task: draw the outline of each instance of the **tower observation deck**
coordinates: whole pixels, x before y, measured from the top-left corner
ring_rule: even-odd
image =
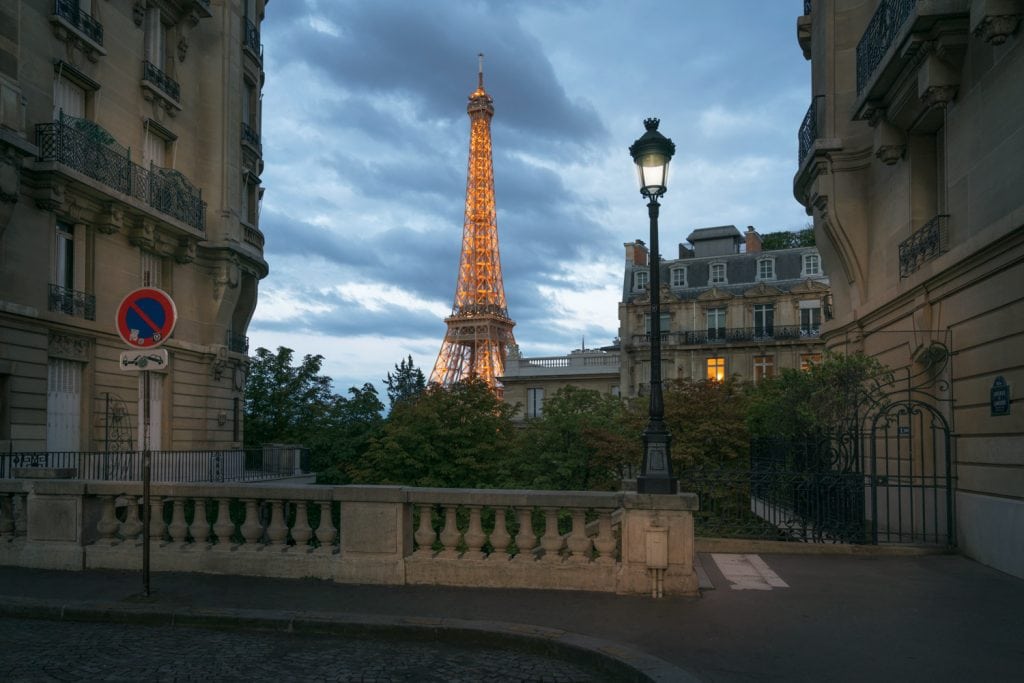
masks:
[[[467,112],[470,118],[470,143],[463,236],[459,269],[452,314],[445,319],[447,331],[429,380],[446,386],[474,377],[484,380],[500,397],[502,388],[497,378],[503,374],[508,346],[515,343],[512,330],[515,324],[508,315],[501,270],[495,206],[490,126],[494,111],[493,100],[483,87],[483,57],[481,53],[477,88],[468,98]]]

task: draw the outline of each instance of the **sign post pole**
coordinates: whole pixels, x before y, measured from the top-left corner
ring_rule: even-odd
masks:
[[[117,332],[132,351],[121,353],[120,369],[127,371],[140,371],[142,375],[142,393],[143,403],[142,426],[143,534],[143,580],[144,596],[150,596],[151,504],[151,369],[168,367],[168,355],[166,350],[156,348],[163,344],[172,334],[177,318],[176,306],[170,296],[163,290],[151,287],[143,287],[127,294],[118,307],[115,320]]]

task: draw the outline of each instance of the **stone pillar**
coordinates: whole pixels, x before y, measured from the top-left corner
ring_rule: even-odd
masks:
[[[336,496],[342,498],[340,518],[340,561],[335,564],[334,579],[340,582],[401,585],[405,583],[405,558],[413,553],[412,506],[405,501],[405,493],[401,487],[384,486],[362,487],[338,487]]]
[[[697,494],[685,493],[666,495],[629,493],[624,495],[621,536],[622,569],[618,579],[617,592],[635,594],[696,595],[698,591],[698,580],[694,567],[694,536],[692,512],[698,509]]]

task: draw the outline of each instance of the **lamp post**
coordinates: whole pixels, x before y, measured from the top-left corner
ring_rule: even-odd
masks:
[[[667,179],[669,163],[675,151],[674,143],[657,131],[659,119],[649,118],[644,121],[646,132],[630,146],[630,153],[637,167],[641,194],[648,198],[648,209],[650,221],[650,341],[651,363],[649,422],[643,434],[644,451],[642,473],[637,479],[637,493],[674,494],[678,491],[678,480],[672,476],[671,459],[671,437],[664,422],[664,407],[661,382],[660,270],[658,235],[659,198],[667,191]]]

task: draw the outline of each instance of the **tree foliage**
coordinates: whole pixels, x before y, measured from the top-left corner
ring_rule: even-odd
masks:
[[[729,461],[746,455],[749,451],[748,435],[745,422],[746,400],[742,385],[732,378],[722,382],[708,381],[675,380],[667,382],[664,387],[665,422],[672,436],[672,459],[675,473],[687,468]],[[637,400],[634,405],[646,411],[646,401]]]
[[[813,227],[809,227],[798,231],[783,231],[768,233],[762,236],[762,248],[767,251],[803,247],[815,246],[815,240]]]
[[[395,366],[395,374],[389,372],[384,382],[387,387],[387,392],[391,410],[397,403],[414,398],[422,393],[426,387],[426,382],[422,371],[414,365],[411,355]]]

